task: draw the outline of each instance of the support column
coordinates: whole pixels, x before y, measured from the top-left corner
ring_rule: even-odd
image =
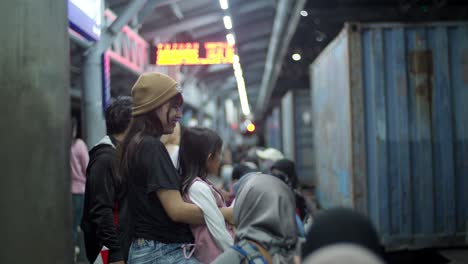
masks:
[[[73,263],[73,252],[71,228],[71,200],[69,175],[70,129],[70,115],[69,46],[67,12],[67,2],[52,0],[18,0],[16,1],[0,1],[0,17],[2,45],[0,49],[0,130],[1,138],[0,158],[1,162],[0,185],[0,207],[2,211],[0,221],[1,244],[0,249],[1,263]]]
[[[84,124],[85,138],[88,145],[92,146],[98,142],[106,133],[103,104],[102,89],[102,62],[101,57],[110,45],[120,31],[131,19],[137,15],[139,11],[147,2],[147,0],[134,0],[130,1],[126,9],[102,34],[100,40],[95,43],[84,55],[83,66],[83,92],[82,103],[84,118]]]
[[[82,102],[83,124],[84,138],[87,144],[91,147],[97,143],[106,133],[103,103],[103,83],[101,54],[83,57],[82,80],[83,85]]]

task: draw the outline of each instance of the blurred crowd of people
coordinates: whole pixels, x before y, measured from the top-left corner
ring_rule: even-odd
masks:
[[[314,199],[304,194],[293,160],[286,159],[278,149],[242,146],[233,152],[216,132],[210,129],[198,127],[182,128],[179,123],[182,115],[183,98],[177,83],[168,76],[158,73],[146,73],[139,77],[132,89],[132,97],[119,97],[112,101],[105,111],[107,135],[88,152],[83,141],[74,139],[71,152],[72,190],[74,205],[74,233],[81,226],[85,241],[87,258],[90,263],[218,263],[375,263],[385,263],[385,254],[375,231],[367,218],[349,209],[340,208],[319,213],[319,207]]]

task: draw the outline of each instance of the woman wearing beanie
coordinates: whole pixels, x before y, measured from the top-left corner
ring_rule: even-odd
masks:
[[[204,220],[202,212],[197,206],[183,201],[180,193],[181,183],[176,170],[166,149],[160,140],[160,135],[172,133],[182,114],[181,108],[183,103],[182,95],[177,88],[178,84],[168,76],[158,73],[145,73],[139,77],[132,89],[132,93],[134,105],[132,111],[133,118],[126,136],[121,146],[120,152],[119,173],[126,188],[129,212],[130,234],[132,241],[129,252],[128,263],[133,264],[143,263],[147,264],[168,263],[198,263],[194,258],[190,258],[190,246],[194,241],[188,224],[203,224]]]

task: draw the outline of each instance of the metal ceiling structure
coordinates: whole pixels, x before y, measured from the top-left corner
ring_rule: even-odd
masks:
[[[389,22],[393,21],[412,22],[435,20],[455,20],[468,18],[467,5],[463,0],[318,0],[311,1],[300,0],[229,0],[229,8],[236,40],[236,47],[241,63],[250,105],[256,110],[257,117],[261,118],[271,105],[289,89],[308,87],[308,66],[340,30],[345,22]],[[148,4],[130,24],[150,43],[169,41],[225,41],[227,31],[224,27],[222,18],[225,14],[219,5],[218,0],[148,0]],[[181,68],[188,78],[193,78],[216,95],[236,90],[236,83],[232,82],[233,70],[229,67],[201,66],[186,66]],[[129,0],[107,0],[107,7],[119,15],[130,2]],[[302,53],[302,60],[298,62],[292,60],[290,56],[294,52]],[[307,10],[308,17],[299,17],[299,10]]]
[[[270,93],[274,85],[268,80],[272,74],[274,67],[266,67],[268,59],[272,65],[280,64],[281,60],[277,51],[286,49],[288,43],[282,38],[281,34],[285,34],[292,18],[299,16],[292,13],[293,8],[301,8],[306,0],[259,0],[255,1],[247,0],[230,0],[228,11],[232,19],[233,29],[236,39],[236,47],[243,70],[250,106],[256,107],[261,86],[267,86]],[[139,34],[150,43],[154,43],[166,41],[196,41],[200,42],[213,41],[226,41],[227,31],[224,27],[222,18],[226,14],[220,7],[218,0],[164,1],[153,0],[153,8],[140,11],[139,17],[132,22],[131,26],[138,30]],[[194,78],[205,87],[214,92],[223,84],[223,91],[236,90],[236,83],[226,81],[235,74],[231,67],[202,66],[202,69],[192,66],[184,66],[186,75]],[[131,1],[125,0],[108,0],[106,6],[119,15]],[[300,7],[297,7],[299,2],[303,3]],[[189,73],[197,71],[194,75]],[[272,40],[276,45],[271,45]],[[143,12],[146,16],[142,17]]]

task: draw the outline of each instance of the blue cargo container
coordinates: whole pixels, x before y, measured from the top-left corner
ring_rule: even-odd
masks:
[[[310,89],[292,89],[282,98],[281,111],[281,128],[283,152],[286,157],[295,161],[298,177],[301,184],[306,185],[313,185],[315,182],[315,178],[313,172],[313,161],[312,156],[313,152],[312,147],[312,122],[310,108]]]
[[[386,245],[390,248],[411,248],[466,245],[468,228],[468,23],[433,23],[429,24],[347,24],[344,29],[314,62],[310,69],[313,127],[313,144],[317,178],[319,202],[326,208],[339,205],[350,206],[368,214],[378,229]]]
[[[266,146],[270,148],[275,148],[281,151],[282,151],[281,137],[280,120],[280,109],[279,107],[275,107],[267,118],[266,121],[266,127],[265,134],[266,142]]]

